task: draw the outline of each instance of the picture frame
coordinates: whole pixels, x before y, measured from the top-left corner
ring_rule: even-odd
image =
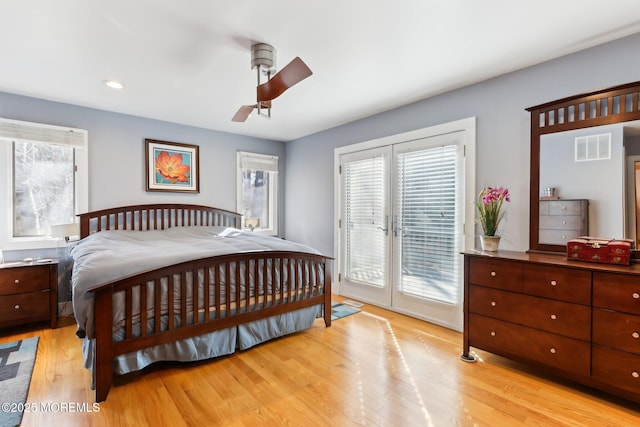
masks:
[[[146,175],[146,190],[150,192],[166,192],[199,193],[199,146],[180,143],[149,139],[145,139]]]

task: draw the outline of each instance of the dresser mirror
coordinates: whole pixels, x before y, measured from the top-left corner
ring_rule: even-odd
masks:
[[[640,181],[640,149],[640,81],[562,99],[526,109],[531,113],[530,251],[566,252],[566,240],[585,234],[597,237],[610,238],[628,238],[638,241],[640,232],[638,209],[635,183]]]

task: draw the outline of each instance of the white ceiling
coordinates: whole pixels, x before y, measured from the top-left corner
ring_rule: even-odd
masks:
[[[501,0],[278,0],[264,1],[242,0],[0,0],[0,91],[7,92],[228,132],[285,141],[300,137],[631,34],[640,32],[640,0],[547,0],[525,1]],[[271,43],[276,49],[280,68],[299,55],[315,73],[273,101],[272,120],[252,116],[244,123],[230,122],[240,105],[255,103],[256,74],[250,67],[250,45],[255,42]],[[104,79],[120,80],[126,88],[118,92],[103,85]]]

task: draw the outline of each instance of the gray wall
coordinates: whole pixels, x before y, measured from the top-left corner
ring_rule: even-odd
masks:
[[[104,111],[9,94],[0,92],[0,117],[49,124],[87,129],[89,137],[89,209],[94,210],[120,205],[150,203],[189,203],[209,205],[236,211],[236,152],[241,150],[276,155],[283,159],[285,155],[284,143],[242,136]],[[200,153],[200,194],[186,194],[155,192],[146,192],[144,142],[146,138],[198,145]],[[286,175],[286,163],[281,161],[279,185],[283,189]],[[282,190],[280,199],[283,213],[285,196]],[[283,229],[284,219],[282,215],[279,229]]]
[[[605,87],[639,80],[640,57],[636,54],[640,45],[640,33],[629,37],[568,56],[431,98],[287,143],[286,222],[285,234],[287,238],[311,245],[328,255],[334,255],[334,186],[333,151],[338,147],[448,122],[472,116],[477,117],[477,164],[476,191],[487,185],[501,185],[509,188],[512,198],[501,226],[503,237],[500,248],[518,250],[528,250],[529,216],[529,145],[530,117],[525,108],[568,96]]]
[[[285,143],[241,136],[170,123],[4,93],[0,92],[0,117],[11,119],[78,128],[88,130],[89,148],[89,209],[93,210],[116,206],[149,203],[188,203],[214,206],[236,212],[236,151],[245,151],[276,155],[283,159],[285,155]],[[144,142],[146,138],[198,145],[200,157],[200,194],[189,194],[145,192],[145,153]],[[70,264],[66,247],[55,249],[4,251],[6,261],[20,260],[27,257],[51,257],[60,258],[59,271],[59,301],[69,301],[71,296],[69,283],[70,275]],[[280,191],[279,203],[281,212],[279,229],[282,234],[284,228],[284,216],[286,163],[281,160],[279,181]],[[6,209],[5,200],[0,200],[0,209]],[[4,164],[5,159],[0,159],[0,164]]]

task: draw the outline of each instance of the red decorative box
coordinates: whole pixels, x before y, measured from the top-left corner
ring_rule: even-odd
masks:
[[[633,246],[633,241],[628,239],[606,239],[584,236],[579,238],[573,239],[567,242],[567,259],[572,260],[624,265],[630,265],[631,259],[631,250]]]

